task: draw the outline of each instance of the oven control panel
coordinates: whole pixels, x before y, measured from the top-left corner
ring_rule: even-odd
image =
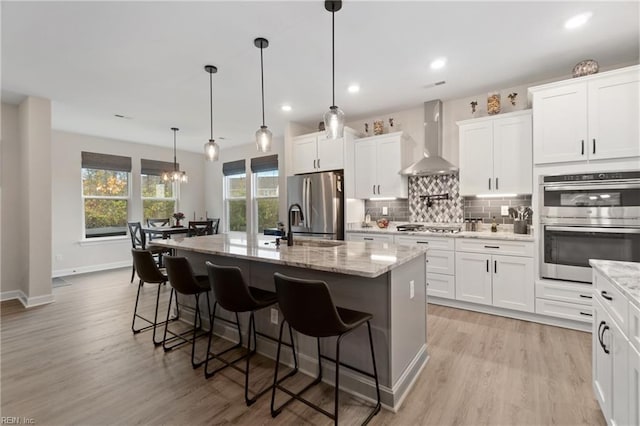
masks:
[[[559,182],[573,182],[596,181],[611,180],[632,179],[636,179],[640,178],[640,171],[633,171],[629,172],[606,172],[598,173],[576,174],[568,175],[546,176],[542,179],[544,183]]]

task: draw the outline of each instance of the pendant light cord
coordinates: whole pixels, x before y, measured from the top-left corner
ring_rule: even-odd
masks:
[[[210,71],[210,110],[211,114],[210,121],[210,126],[211,134],[210,139],[213,140],[213,111],[212,92],[212,74]]]
[[[332,10],[332,106],[335,106],[335,14],[334,7]]]
[[[265,118],[264,97],[264,82],[263,61],[263,43],[261,43],[260,47],[261,69],[261,83],[262,105],[262,126],[265,126]]]
[[[178,171],[177,164],[176,145],[176,130],[173,130],[174,134],[174,172],[176,172]]]

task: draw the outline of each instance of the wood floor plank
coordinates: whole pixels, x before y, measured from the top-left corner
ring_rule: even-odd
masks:
[[[129,331],[137,284],[129,284],[130,268],[68,277],[71,285],[55,288],[56,303],[26,310],[16,301],[2,302],[0,320],[0,385],[1,415],[33,418],[40,425],[88,424],[95,425],[118,424],[264,424],[329,425],[331,421],[303,404],[292,403],[274,420],[269,414],[270,394],[265,395],[249,408],[244,405],[242,373],[227,369],[206,381],[201,369],[191,369],[189,347],[167,353],[152,345],[150,331],[134,335]],[[591,336],[587,333],[438,306],[430,305],[428,311],[428,350],[431,358],[398,413],[382,411],[370,424],[378,425],[605,425],[604,420],[594,398],[591,383]],[[340,413],[341,424],[359,424],[368,412],[369,406],[344,393]],[[252,362],[252,384],[259,389],[272,381],[273,361],[259,356]],[[333,389],[323,384],[310,390],[307,396],[327,409],[332,409]],[[144,285],[141,306],[146,317],[152,317],[157,286]],[[298,390],[312,379],[299,373],[286,384]],[[170,287],[162,289],[163,306],[159,313],[164,316]],[[280,393],[277,401],[283,401],[286,396]]]

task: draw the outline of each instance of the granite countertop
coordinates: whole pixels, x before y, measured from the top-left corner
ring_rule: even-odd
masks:
[[[348,229],[344,232],[351,233],[366,233],[383,234],[430,237],[459,238],[475,238],[518,241],[528,241],[533,242],[535,237],[531,234],[514,234],[511,229],[505,229],[507,225],[501,225],[503,229],[499,227],[499,231],[494,233],[489,230],[473,231],[462,231],[458,233],[439,233],[417,232],[397,231],[395,224],[390,224],[388,228],[380,228],[376,225],[369,227],[356,226]]]
[[[592,267],[600,272],[612,281],[617,287],[634,305],[640,309],[640,263],[590,259],[589,263]]]
[[[300,245],[288,247],[285,242],[277,248],[274,243],[263,240],[250,239],[222,234],[189,238],[179,237],[163,240],[152,240],[151,245],[201,253],[248,259],[264,262],[365,277],[375,278],[420,256],[425,256],[426,248],[419,245],[414,246],[360,242],[295,238]]]

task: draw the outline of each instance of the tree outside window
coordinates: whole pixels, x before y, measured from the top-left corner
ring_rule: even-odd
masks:
[[[171,218],[176,209],[177,197],[176,183],[172,182],[165,182],[161,176],[141,174],[141,188],[143,207],[143,219],[145,223],[149,219],[156,219]]]
[[[276,228],[279,217],[278,209],[279,207],[278,195],[279,197],[278,174],[278,170],[273,170],[254,173],[254,194],[257,216],[257,232],[262,233],[265,228]]]
[[[225,176],[225,193],[226,197],[225,200],[227,215],[228,231],[246,232],[246,173]]]
[[[82,168],[82,180],[85,226],[85,237],[90,238],[110,236],[126,235],[128,212],[129,190],[129,172],[98,169]]]

